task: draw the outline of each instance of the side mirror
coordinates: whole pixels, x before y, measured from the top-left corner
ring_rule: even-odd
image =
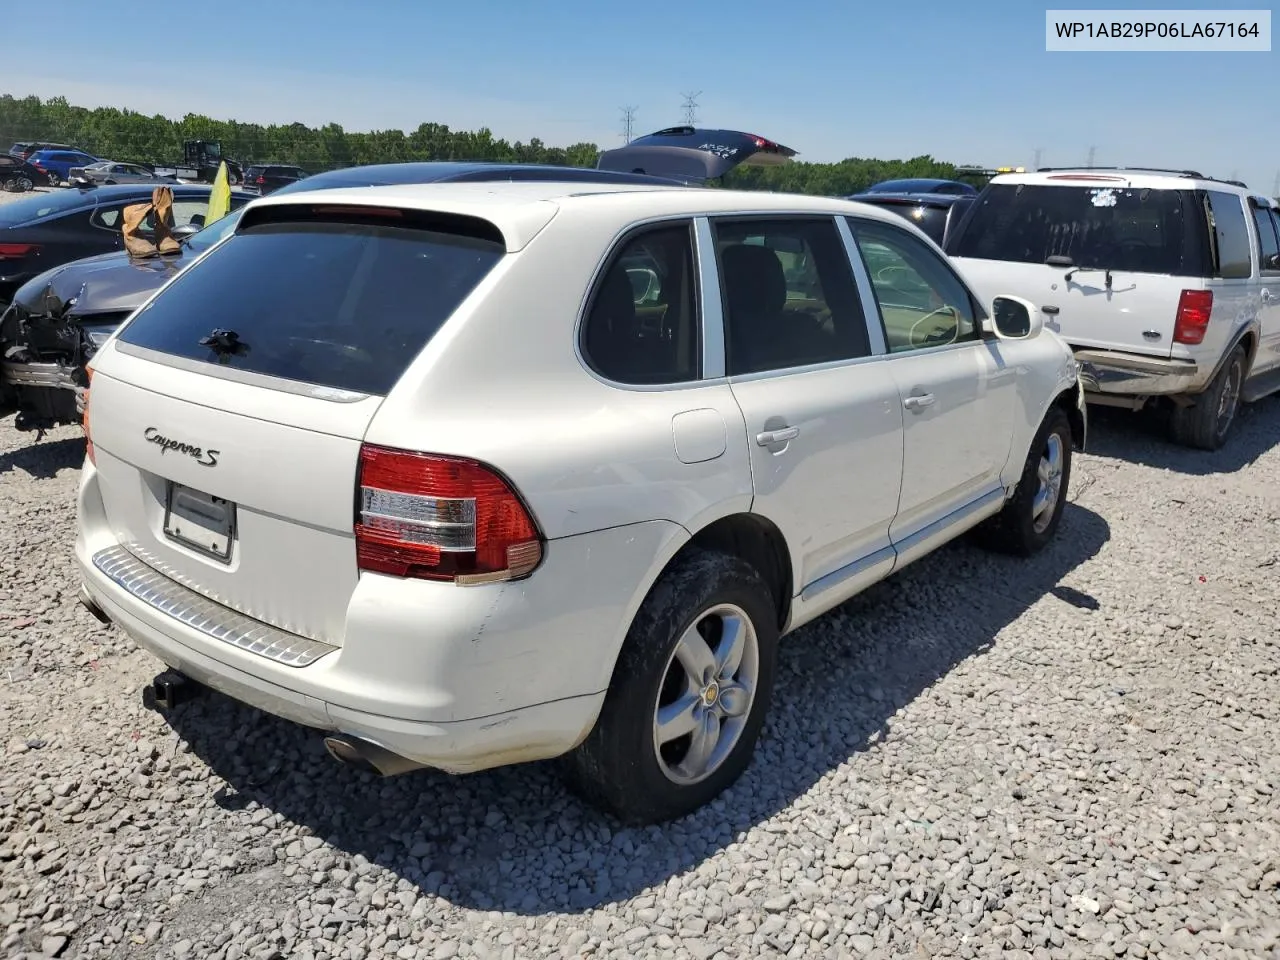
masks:
[[[1038,310],[1028,300],[1010,296],[999,296],[993,299],[991,318],[984,322],[984,328],[999,339],[1010,340],[1027,340],[1037,336],[1043,331],[1043,321]]]

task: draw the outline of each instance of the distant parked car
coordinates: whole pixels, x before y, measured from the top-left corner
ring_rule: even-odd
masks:
[[[281,165],[252,165],[245,170],[244,189],[264,195],[308,177],[308,173],[297,166]]]
[[[92,183],[107,185],[135,183],[164,184],[172,184],[176,182],[175,178],[157,175],[154,171],[141,164],[110,161],[100,161],[83,167],[74,167],[69,170],[67,181],[73,183],[82,180]]]
[[[867,188],[863,194],[931,194],[954,195],[977,195],[978,189],[971,184],[960,181],[932,178],[903,178],[883,181]]]
[[[36,193],[0,206],[0,306],[7,304],[18,287],[34,276],[56,266],[85,257],[123,249],[123,209],[129,205],[150,200],[155,185],[137,184],[79,188],[62,191]],[[203,223],[211,187],[207,185],[173,184],[173,216],[175,227]],[[254,197],[238,191],[232,194],[232,208],[242,205]]]
[[[707,805],[746,771],[770,709],[779,639],[971,529],[999,549],[1027,556],[1051,544],[1065,513],[1073,450],[1085,442],[1085,414],[1071,352],[1024,299],[980,300],[932,241],[890,212],[832,198],[647,184],[483,183],[280,192],[247,205],[235,231],[141,307],[93,357],[75,551],[85,605],[171,669],[256,707],[322,730],[334,758],[385,775],[425,766],[460,773],[560,756],[578,790],[630,823],[661,823]],[[896,269],[868,278],[862,254],[869,249]]]
[[[82,167],[99,162],[100,159],[84,152],[73,150],[52,150],[44,149],[31,154],[27,159],[32,166],[45,174],[46,181],[49,185],[57,186],[68,180],[72,167]]]
[[[7,192],[23,192],[31,190],[38,184],[43,184],[47,180],[45,175],[25,161],[14,155],[0,156],[0,188]]]
[[[845,198],[890,210],[919,227],[936,243],[945,249],[948,238],[968,207],[974,200],[977,194],[949,193],[900,193],[881,191],[852,195]]]
[[[70,145],[61,143],[37,141],[25,142],[20,141],[13,144],[9,149],[8,154],[23,159],[29,159],[32,154],[40,150],[59,150],[76,152],[76,148]]]

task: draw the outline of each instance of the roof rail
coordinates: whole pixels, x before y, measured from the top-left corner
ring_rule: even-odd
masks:
[[[1175,169],[1141,166],[1072,166],[1070,167],[1039,167],[1036,172],[1081,171],[1093,170],[1106,171],[1122,171],[1160,173],[1199,179],[1215,179],[1206,176],[1197,171],[1184,169]]]

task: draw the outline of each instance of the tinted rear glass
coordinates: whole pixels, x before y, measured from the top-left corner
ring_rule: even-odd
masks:
[[[80,208],[88,209],[91,205],[79,190],[72,190],[67,192],[45,193],[36,193],[18,200],[0,205],[0,226],[6,227],[20,225],[52,214],[66,212]]]
[[[1043,263],[1051,256],[1068,256],[1077,266],[1108,268],[1113,270],[1191,276],[1205,275],[1207,235],[1195,213],[1194,194],[1190,191],[1103,187],[994,184],[976,203],[951,252],[956,256],[1028,263]]]
[[[922,230],[940,246],[943,242],[949,208],[910,203],[894,203],[880,201],[871,204],[895,213]]]
[[[503,255],[503,246],[492,240],[464,236],[436,226],[430,229],[331,219],[250,224],[177,278],[127,325],[120,341],[191,360],[338,389],[384,396],[455,309]],[[233,330],[244,350],[220,356],[199,341],[218,329]]]

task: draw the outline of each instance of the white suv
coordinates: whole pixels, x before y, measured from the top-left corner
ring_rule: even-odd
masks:
[[[326,731],[334,756],[385,774],[425,765],[456,773],[561,755],[580,788],[628,821],[661,821],[699,807],[736,779],[748,763],[769,702],[778,638],[974,526],[1001,548],[1028,553],[1049,542],[1061,518],[1073,450],[1085,442],[1083,395],[1070,351],[1022,300],[1000,300],[985,311],[938,247],[894,214],[836,199],[683,188],[517,183],[379,187],[274,196],[249,204],[235,231],[142,306],[95,355],[85,423],[89,444],[79,497],[78,555],[86,603],[179,673],[265,710]]]
[[[1252,195],[1243,184],[1210,179],[1193,172],[1088,167],[998,176],[984,190],[948,242],[948,250],[979,292],[1015,293],[1039,303],[1050,328],[1060,333],[1077,353],[1090,402],[1139,409],[1156,398],[1169,408],[1172,438],[1179,443],[1212,451],[1228,437],[1241,399],[1250,402],[1280,389],[1280,212],[1270,198]]]

